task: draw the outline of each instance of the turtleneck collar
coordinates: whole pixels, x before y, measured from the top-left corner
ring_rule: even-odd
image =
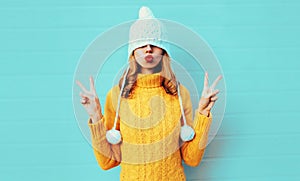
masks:
[[[139,87],[152,88],[156,87],[160,87],[162,84],[163,78],[160,73],[155,73],[151,74],[138,74],[137,76],[137,80],[136,85]]]

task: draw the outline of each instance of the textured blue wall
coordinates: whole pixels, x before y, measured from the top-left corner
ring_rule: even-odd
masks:
[[[105,172],[98,167],[91,148],[82,135],[75,119],[73,111],[72,96],[73,75],[80,57],[82,53],[92,40],[107,29],[123,22],[135,19],[140,5],[148,5],[157,16],[182,23],[202,36],[215,52],[223,69],[227,88],[227,104],[225,116],[218,134],[208,147],[200,167],[186,169],[188,177],[195,180],[300,180],[300,148],[299,144],[300,134],[300,110],[297,102],[300,101],[300,86],[298,78],[300,71],[300,13],[300,0],[226,0],[169,1],[94,1],[24,0],[1,0],[0,5],[0,125],[0,180],[7,181],[28,180],[32,181],[39,180],[73,180],[118,180],[120,167]]]

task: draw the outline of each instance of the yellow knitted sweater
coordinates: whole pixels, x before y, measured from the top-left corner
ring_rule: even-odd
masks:
[[[195,136],[193,140],[188,142],[182,142],[180,139],[180,128],[182,124],[180,107],[178,97],[167,94],[162,86],[162,78],[159,73],[147,75],[139,74],[137,79],[136,86],[133,91],[133,97],[129,99],[122,98],[121,101],[119,117],[117,124],[117,129],[121,131],[122,141],[119,145],[112,145],[108,143],[105,137],[106,131],[113,127],[119,92],[120,91],[118,86],[113,87],[108,93],[104,110],[104,117],[99,121],[93,124],[90,119],[88,125],[90,126],[92,143],[97,161],[103,170],[105,170],[121,165],[120,181],[163,181],[167,180],[176,181],[182,181],[186,180],[182,163],[182,159],[188,166],[197,166],[200,162],[203,156],[205,147],[207,140],[209,128],[212,120],[212,116],[207,117],[202,115],[195,111],[194,123],[192,120],[192,106],[188,90],[183,86],[180,87],[184,110],[188,124],[194,128],[195,132]]]

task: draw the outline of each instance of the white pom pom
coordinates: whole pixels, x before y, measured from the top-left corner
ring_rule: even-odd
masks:
[[[189,141],[193,139],[195,134],[195,133],[192,127],[185,125],[181,127],[180,138],[181,136],[182,141]]]
[[[147,7],[144,6],[140,8],[139,13],[139,19],[149,19],[154,18],[154,16],[151,10]]]
[[[113,144],[117,144],[121,142],[121,136],[120,131],[113,129],[112,129],[106,132],[106,138],[109,143]]]

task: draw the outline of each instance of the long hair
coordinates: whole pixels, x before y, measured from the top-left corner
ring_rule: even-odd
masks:
[[[171,67],[171,59],[165,50],[162,59],[155,69],[156,72],[161,72],[161,75],[163,79],[162,84],[164,88],[166,93],[173,95],[177,95],[177,83],[176,78]],[[140,73],[141,66],[137,63],[135,59],[133,53],[129,58],[129,71],[127,75],[124,88],[122,93],[122,97],[125,98],[130,98],[132,95],[133,90],[136,85],[137,74]],[[125,72],[120,79],[119,81],[119,85],[120,89],[121,89],[123,78],[124,80]]]

